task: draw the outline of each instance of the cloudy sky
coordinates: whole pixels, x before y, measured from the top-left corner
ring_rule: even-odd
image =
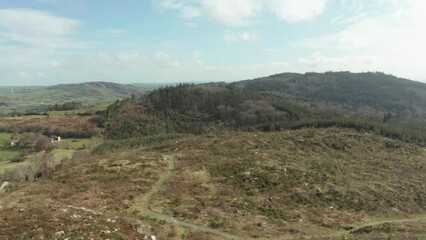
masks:
[[[194,82],[243,80],[282,72],[333,71],[347,70],[355,72],[370,71],[379,71],[419,81],[426,81],[426,0],[107,0],[0,0],[0,85],[46,85],[62,83],[93,81],[112,81],[122,83],[151,82]]]

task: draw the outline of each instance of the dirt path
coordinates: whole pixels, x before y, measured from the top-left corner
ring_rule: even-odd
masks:
[[[313,237],[321,239],[322,238],[340,238],[346,235],[353,234],[364,229],[388,223],[392,224],[393,223],[399,223],[414,222],[424,220],[426,220],[426,215],[417,215],[409,217],[405,218],[393,219],[382,220],[367,222],[353,228],[354,229],[348,230],[338,230],[334,232],[328,234],[316,235],[312,234],[312,235],[303,236],[304,239],[309,239]],[[293,238],[282,238],[285,239],[295,239]]]
[[[163,155],[164,159],[167,160],[168,164],[167,170],[162,174],[159,179],[151,190],[142,197],[136,201],[136,203],[131,207],[131,211],[136,210],[151,217],[161,220],[163,220],[169,223],[173,223],[178,225],[182,227],[189,228],[196,230],[207,232],[229,239],[247,239],[215,229],[209,228],[204,226],[193,224],[175,219],[173,216],[165,215],[151,210],[150,205],[153,199],[161,190],[165,186],[172,176],[175,169],[176,161],[175,157],[171,155]]]
[[[211,233],[228,239],[251,239],[246,237],[245,238],[215,229],[182,221],[174,218],[173,216],[165,215],[154,211],[149,207],[154,198],[168,182],[173,175],[175,169],[176,161],[175,157],[172,155],[163,155],[164,158],[168,163],[167,169],[161,175],[159,179],[150,191],[140,198],[136,202],[131,208],[131,211],[136,210],[151,217],[171,223],[179,225],[179,226],[192,229]],[[321,239],[322,238],[340,238],[346,235],[352,234],[363,229],[389,223],[398,223],[413,222],[422,220],[426,220],[426,215],[418,215],[410,217],[397,219],[380,220],[364,223],[350,230],[339,230],[326,234],[314,234],[302,236],[294,236],[290,235],[267,239],[277,239],[281,240],[288,239],[309,239],[313,237]]]

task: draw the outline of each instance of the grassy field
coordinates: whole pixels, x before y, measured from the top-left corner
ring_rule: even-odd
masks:
[[[18,149],[9,147],[10,137],[11,139],[12,134],[6,133],[0,133],[0,165],[1,163],[2,162],[7,161],[11,159],[20,155],[20,150]]]
[[[60,149],[71,150],[75,150],[86,149],[91,148],[99,144],[101,140],[98,138],[94,138],[96,137],[87,139],[89,138],[81,139],[76,138],[66,139],[62,139],[62,141],[58,143],[58,148]]]
[[[10,160],[21,155],[22,148],[14,148],[6,146],[4,143],[8,143],[10,138],[13,134],[4,133],[0,133],[0,175],[4,173],[6,170],[10,170],[24,167],[33,162],[37,159],[42,157],[44,152],[32,153],[24,157],[22,162],[10,162]],[[53,158],[58,165],[64,158],[71,159],[75,150],[89,149],[100,143],[100,139],[96,138],[90,139],[65,139],[58,144],[58,148],[53,150]]]
[[[13,148],[9,146],[9,142],[12,135],[13,134],[5,133],[0,133],[0,174],[2,174],[6,169],[10,169],[14,167],[20,167],[26,165],[22,163],[10,163],[9,161],[14,158],[20,156],[21,149]]]
[[[130,97],[131,93],[141,93],[144,91],[142,87],[138,87],[104,82],[96,82],[92,83],[72,84],[66,84],[47,87],[0,87],[0,115],[3,115],[15,112],[42,111],[55,104],[62,104],[66,102],[75,101],[81,102],[85,106],[110,104],[117,100]]]

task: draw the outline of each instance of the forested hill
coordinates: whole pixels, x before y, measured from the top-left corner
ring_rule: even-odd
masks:
[[[300,103],[281,95],[252,91],[226,84],[215,83],[213,84],[193,85],[183,84],[161,88],[141,97],[127,99],[113,104],[103,113],[102,124],[105,130],[105,136],[110,139],[120,139],[168,133],[197,133],[213,132],[225,130],[250,130],[275,131],[285,129],[295,129],[307,127],[344,127],[370,131],[383,135],[419,144],[426,145],[426,128],[424,128],[424,118],[415,120],[420,122],[413,122],[410,116],[406,118],[393,116],[387,117],[388,113],[378,112],[359,113],[359,111],[342,109],[337,108],[330,111],[326,108]]]
[[[370,107],[380,111],[383,111],[406,115],[421,115],[426,114],[426,84],[392,76],[381,73],[372,73],[328,72],[324,73],[308,73],[304,74],[290,73],[286,73],[278,74],[252,80],[242,81],[233,84],[252,91],[271,92],[280,93],[295,97],[298,99],[310,102],[324,102],[341,105],[349,106],[354,108],[365,107]]]

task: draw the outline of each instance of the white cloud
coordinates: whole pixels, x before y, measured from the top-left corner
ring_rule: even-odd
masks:
[[[100,34],[114,36],[119,36],[126,35],[130,34],[130,31],[128,29],[114,28],[109,28],[107,29],[103,29],[98,31]]]
[[[201,6],[207,16],[214,20],[226,25],[234,26],[243,25],[247,22],[247,20],[256,15],[262,8],[261,1],[257,0],[232,0],[234,1],[226,0],[201,0]]]
[[[18,72],[17,75],[18,78],[23,79],[30,79],[31,77],[31,75],[29,73],[25,72]]]
[[[86,9],[86,4],[87,0],[34,0],[35,3],[42,5],[57,5],[61,7],[64,7],[68,9],[77,9],[82,10]]]
[[[165,53],[159,52],[154,55],[152,59],[152,62],[154,65],[155,66],[163,68],[178,68],[180,65],[181,64],[179,60],[176,58],[170,55]]]
[[[180,8],[181,14],[180,16],[185,19],[192,19],[200,17],[202,15],[201,10],[195,7],[189,6],[182,6],[184,7]]]
[[[393,11],[384,16],[371,16],[363,19],[359,19],[354,22],[347,25],[339,32],[312,39],[306,39],[302,41],[302,47],[307,47],[319,52],[320,50],[323,54],[316,54],[304,59],[300,59],[299,63],[314,67],[326,66],[331,69],[343,69],[357,71],[368,70],[381,71],[400,75],[404,77],[416,79],[425,79],[425,75],[424,66],[426,66],[426,60],[424,57],[426,54],[426,31],[424,30],[426,25],[426,1],[412,0],[401,1],[397,0],[382,0],[383,7],[390,4],[393,6]]]
[[[31,46],[43,47],[60,48],[76,47],[83,44],[66,38],[73,33],[80,24],[80,22],[75,20],[56,16],[46,12],[29,9],[0,9],[0,39],[12,44],[14,43],[23,44]]]
[[[148,69],[175,68],[178,68],[182,65],[179,59],[167,53],[159,52],[150,55],[134,52],[125,52],[113,53],[102,51],[95,55],[90,55],[80,56],[73,60],[69,60],[59,65],[65,71],[69,68],[78,68],[83,69],[88,72],[95,72],[101,69],[106,69],[110,71],[117,71],[119,72],[123,70],[136,71],[142,71]]]
[[[231,43],[247,42],[252,43],[260,41],[261,37],[260,36],[257,32],[251,31],[253,32],[242,31],[244,32],[233,32],[227,31],[223,36],[223,38],[226,42]]]
[[[274,12],[278,17],[287,22],[292,23],[309,20],[321,14],[326,4],[327,0],[269,0],[269,6],[272,12]]]
[[[192,57],[194,60],[197,66],[205,66],[205,64],[203,60],[204,55],[203,52],[202,52],[198,50],[194,51],[193,50]]]
[[[274,48],[263,48],[263,51],[266,52],[270,53],[277,52],[278,52],[278,50]]]
[[[51,61],[50,64],[51,67],[54,68],[61,66],[60,65],[60,63],[56,61]]]
[[[251,25],[255,20],[258,15],[274,13],[278,18],[291,23],[309,20],[321,14],[326,4],[327,0],[231,0],[202,0],[196,1],[174,0],[152,0],[153,4],[163,10],[169,10],[176,11],[181,18],[188,20],[206,18],[218,23],[229,26],[236,26]]]
[[[196,50],[194,51],[193,51],[192,55],[194,59],[198,60],[203,58],[203,53],[201,51],[197,50]]]
[[[70,35],[75,29],[79,25],[79,21],[74,20],[55,16],[45,12],[36,10],[28,9],[0,9],[0,26],[9,32],[14,33],[20,34],[25,33],[29,35],[36,36],[41,36],[45,35],[54,36],[63,36]]]
[[[299,58],[292,66],[295,70],[300,69],[309,69],[312,71],[317,71],[321,72],[328,71],[339,71],[349,69],[354,72],[371,71],[378,71],[377,67],[379,66],[383,67],[389,64],[389,62],[382,58],[377,56],[365,55],[352,55],[346,56],[328,57],[319,52],[315,52],[310,56],[306,58]]]
[[[1,45],[0,50],[0,72],[2,72],[2,83],[5,82],[16,85],[27,84],[32,84],[31,81],[41,80],[45,78],[48,73],[57,71],[61,66],[61,62],[57,60],[63,58],[64,51],[78,51],[88,47],[89,43],[77,41],[73,39],[74,33],[81,24],[81,22],[76,20],[60,17],[47,12],[30,9],[0,9],[0,41]]]

